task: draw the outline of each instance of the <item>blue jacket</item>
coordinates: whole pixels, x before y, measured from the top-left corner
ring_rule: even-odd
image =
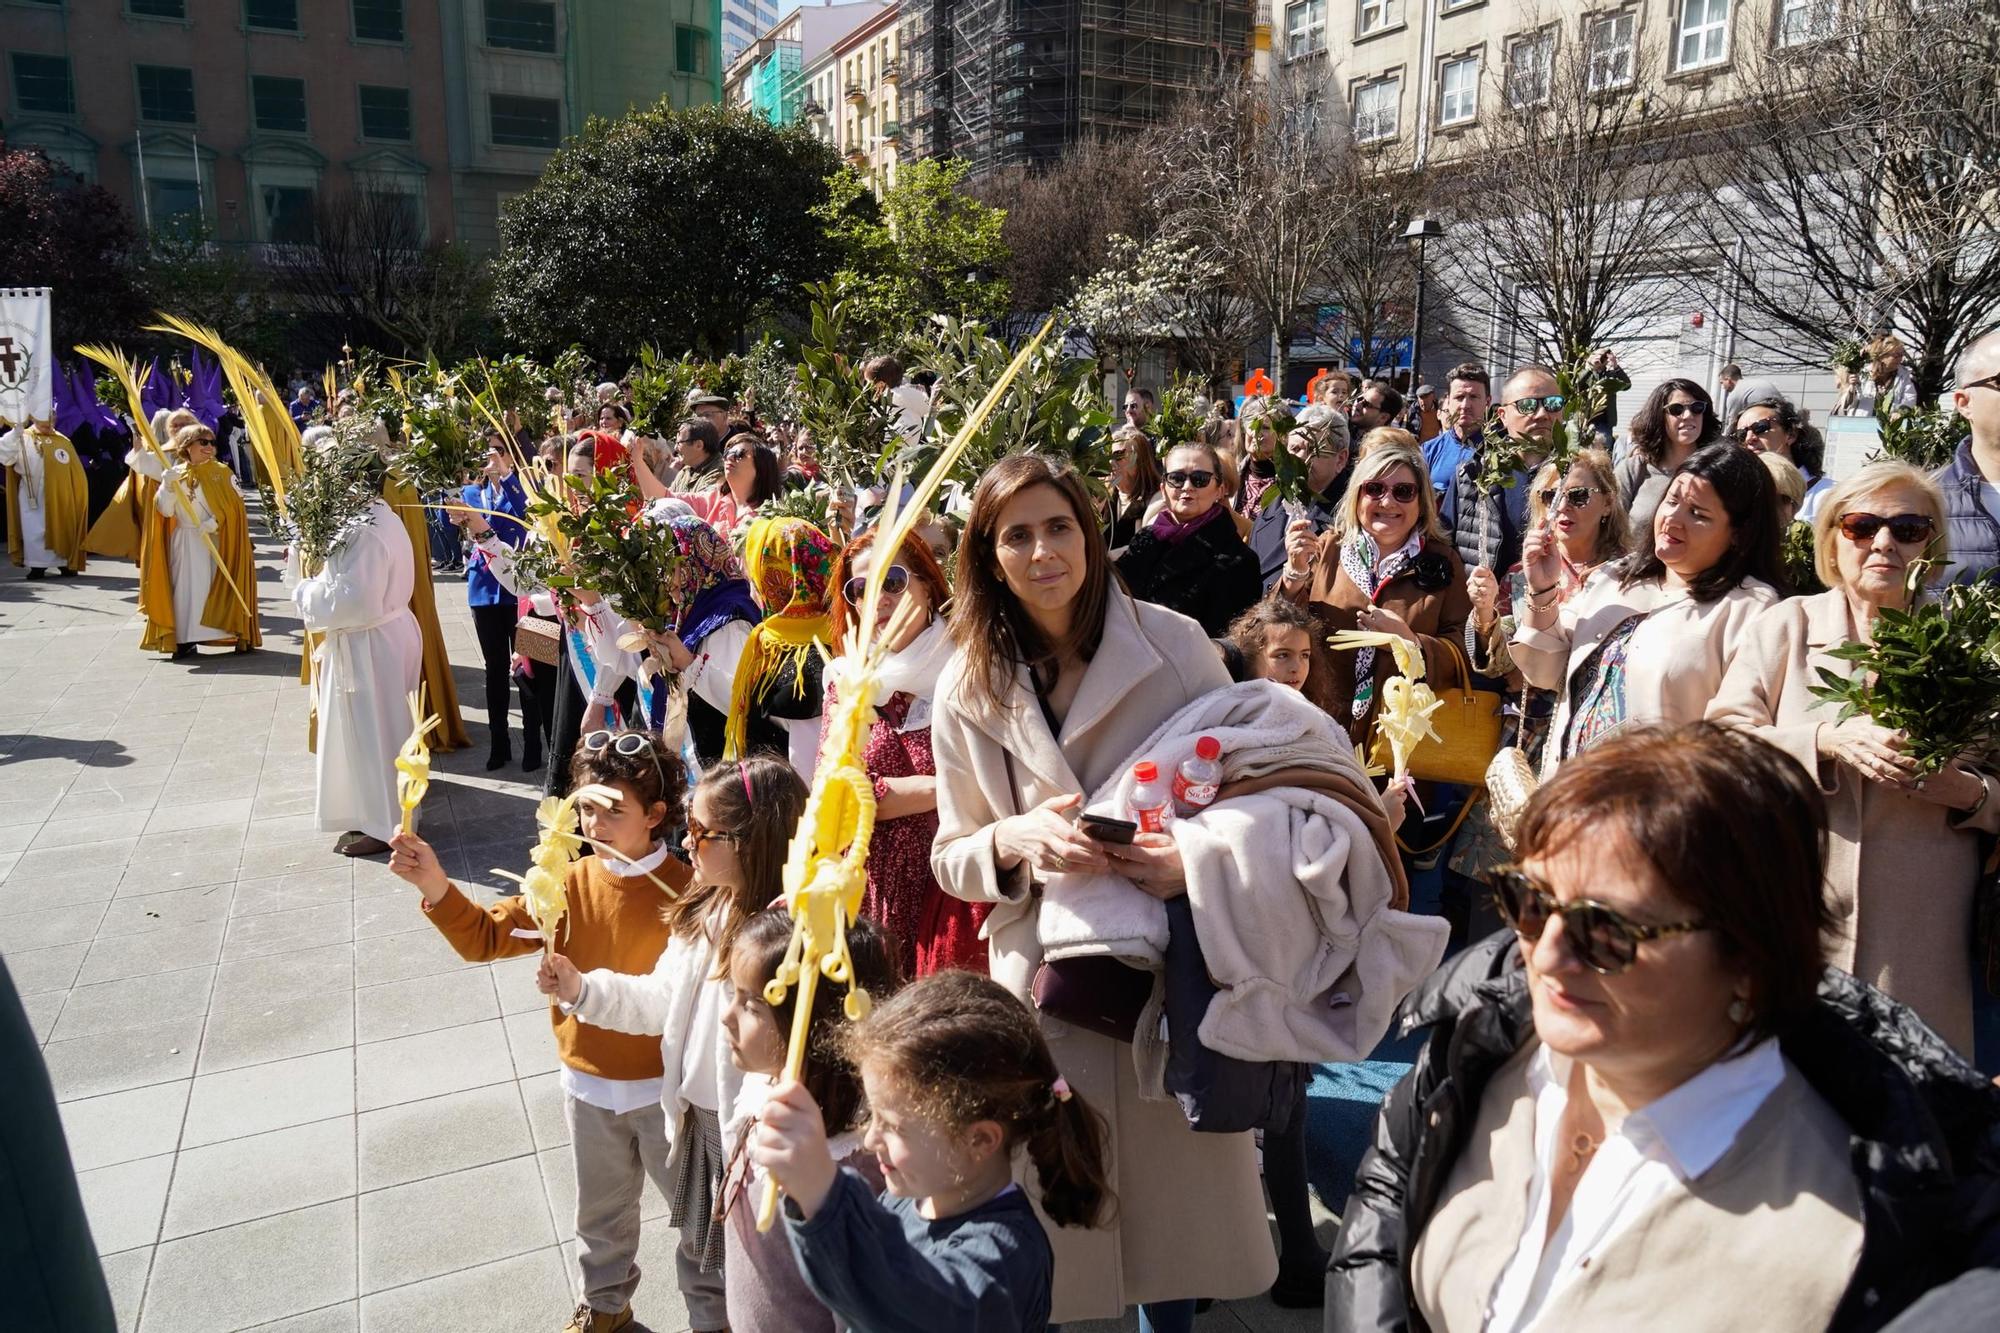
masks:
[[[1421,446],[1433,489],[1439,493],[1441,502],[1448,500],[1451,484],[1463,462],[1477,455],[1479,440],[1476,436],[1470,443],[1453,428],[1447,428]],[[1454,514],[1441,510],[1439,517],[1448,530],[1453,524]]]
[[[1934,474],[1945,500],[1948,538],[1951,558],[1947,579],[1953,582],[1970,582],[1990,577],[2000,565],[2000,517],[1986,506],[1983,490],[1984,478],[1971,455],[1971,440],[1961,441],[1954,461]]]
[[[523,485],[518,476],[511,474],[498,484],[482,483],[465,486],[462,491],[463,502],[474,509],[492,512],[484,515],[498,537],[509,546],[519,548],[526,536],[526,527],[514,518],[494,518],[491,514],[525,515],[527,501]],[[466,563],[468,601],[471,606],[511,604],[515,598],[492,575],[485,557],[474,548]]]

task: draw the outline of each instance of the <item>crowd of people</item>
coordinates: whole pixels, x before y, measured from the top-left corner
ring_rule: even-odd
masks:
[[[1967,350],[1950,398],[1972,435],[1938,477],[1889,460],[1829,478],[1820,433],[1777,391],[1667,379],[1619,427],[1617,358],[1593,357],[1597,410],[1579,415],[1551,367],[1454,366],[1438,392],[1330,373],[1301,407],[1256,397],[1162,432],[1153,393],[1130,389],[1100,478],[1036,453],[1006,457],[890,549],[878,522],[886,487],[834,494],[817,523],[772,503],[823,481],[808,433],[699,391],[669,440],[637,432],[615,381],[539,442],[495,426],[481,473],[431,506],[451,529],[441,550],[379,499],[352,540],[292,590],[316,650],[322,822],[352,855],[387,853],[431,922],[469,962],[541,953],[578,1183],[574,1333],[608,1333],[631,1322],[644,1179],[671,1203],[679,1285],[695,1330],[1031,1328],[1137,1310],[1142,1330],[1190,1330],[1200,1301],[1258,1296],[1324,1309],[1327,1330],[1653,1326],[1883,1329],[1935,1290],[2000,1267],[2000,1093],[1975,1068],[1974,903],[2000,823],[1986,755],[1919,773],[1906,737],[1819,698],[1812,686],[1856,669],[1836,653],[1939,580],[1991,577],[2000,551],[2000,334]],[[519,896],[481,904],[452,884],[420,832],[399,832],[393,762],[432,634],[411,602],[459,561],[482,660],[491,771],[514,762],[509,706],[518,698],[521,767],[578,801],[591,852],[570,869],[560,937],[545,941]],[[857,1019],[821,993],[800,1078],[784,1077],[792,1001],[771,991],[785,953],[784,859],[828,742],[820,722],[861,673],[851,654],[871,575],[885,652],[862,756],[876,805],[850,970],[874,1008]],[[183,657],[205,641],[257,646],[223,575],[248,559],[242,501],[199,421],[169,429],[171,470],[130,459],[159,520],[146,646]],[[537,582],[523,466],[581,487],[607,473],[635,487],[633,529],[677,551],[666,632],[640,628],[596,590]],[[1368,764],[1406,655],[1436,690],[1504,698],[1504,738],[1536,780],[1520,811],[1461,783],[1397,780]],[[1384,1107],[1329,1256],[1309,1213],[1304,1070],[1373,1051],[1396,1015],[1424,1044]],[[1138,790],[1198,750],[1220,750],[1221,782],[1160,825]],[[890,357],[866,367],[899,432],[926,429],[929,397]],[[1815,588],[1782,564],[1781,537],[1808,524]],[[781,1224],[756,1225],[765,1181],[783,1186]],[[1566,419],[1585,447],[1557,450]]]

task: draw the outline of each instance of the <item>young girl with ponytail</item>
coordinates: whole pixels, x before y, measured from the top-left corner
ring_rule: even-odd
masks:
[[[1058,1073],[1034,1015],[1002,986],[977,974],[947,970],[912,984],[845,1032],[846,1055],[861,1074],[871,1117],[863,1142],[881,1164],[888,1191],[878,1198],[855,1173],[835,1167],[819,1107],[803,1085],[784,1083],[767,1103],[749,1148],[753,1161],[776,1177],[787,1193],[785,1220],[806,1281],[823,1303],[853,1328],[871,1333],[919,1329],[1042,1330],[1050,1317],[1053,1253],[1033,1204],[1012,1178],[1012,1154],[1021,1148],[1035,1169],[1042,1213],[1059,1226],[1096,1226],[1111,1202],[1104,1161],[1105,1124]]]

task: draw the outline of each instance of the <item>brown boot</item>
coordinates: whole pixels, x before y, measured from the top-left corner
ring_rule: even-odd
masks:
[[[614,1333],[630,1324],[634,1317],[630,1306],[614,1314],[595,1310],[586,1303],[582,1303],[577,1308],[561,1333]]]

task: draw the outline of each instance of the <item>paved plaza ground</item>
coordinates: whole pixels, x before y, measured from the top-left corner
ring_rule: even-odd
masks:
[[[30,583],[9,567],[0,576],[0,948],[42,1045],[121,1328],[146,1333],[351,1333],[356,1329],[555,1333],[576,1301],[570,1267],[574,1183],[546,1003],[532,985],[533,959],[467,966],[425,921],[414,893],[377,861],[346,861],[313,824],[313,769],[298,671],[299,630],[268,542],[259,549],[266,650],[243,659],[216,651],[187,664],[140,652],[134,565],[100,561],[81,578]],[[458,581],[439,580],[438,602],[475,748],[440,757],[422,823],[458,883],[489,900],[500,883],[488,868],[523,864],[537,792],[516,769],[488,776],[472,628]],[[649,1183],[636,1314],[655,1333],[684,1330],[665,1204]],[[1219,1306],[1199,1322],[1205,1332],[1317,1329],[1319,1312],[1282,1312],[1261,1298]]]

